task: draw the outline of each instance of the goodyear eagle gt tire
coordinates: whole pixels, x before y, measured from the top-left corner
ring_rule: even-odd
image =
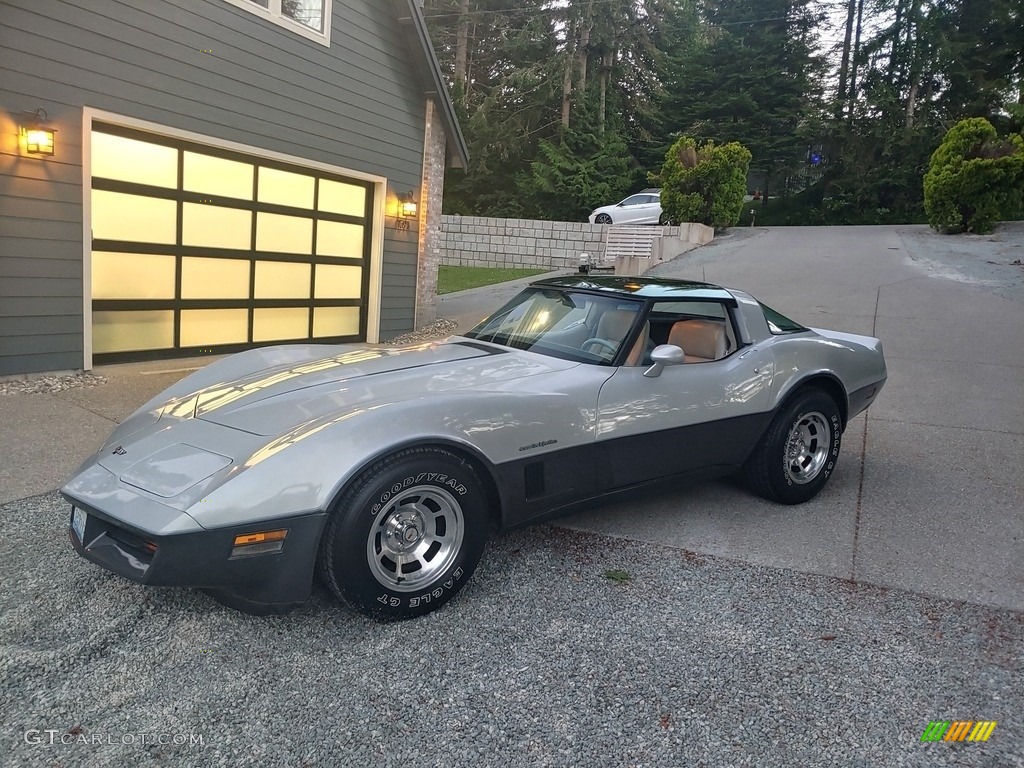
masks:
[[[469,579],[483,551],[488,531],[487,494],[470,464],[442,448],[412,448],[380,460],[356,478],[343,493],[330,518],[321,541],[319,568],[322,577],[338,598],[359,611],[376,618],[399,619],[415,617],[435,610],[450,600]]]
[[[748,460],[744,468],[748,482],[758,494],[770,500],[785,504],[799,504],[812,499],[822,489],[834,470],[840,451],[843,427],[838,406],[828,394],[816,388],[809,388],[798,393],[777,413],[756,449]]]

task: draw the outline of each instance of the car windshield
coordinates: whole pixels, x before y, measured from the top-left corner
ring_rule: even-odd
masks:
[[[623,342],[630,334],[643,306],[642,302],[620,298],[544,288],[529,288],[518,295],[500,309],[464,335],[469,338],[570,360],[601,365],[610,365]]]

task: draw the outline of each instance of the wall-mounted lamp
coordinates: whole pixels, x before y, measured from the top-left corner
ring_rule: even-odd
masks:
[[[39,108],[33,113],[23,113],[20,128],[20,133],[24,143],[24,150],[28,155],[53,156],[55,147],[55,130],[48,123],[48,117],[45,109]]]
[[[418,205],[416,201],[414,192],[403,193],[397,194],[398,202],[397,214],[399,218],[416,218],[418,210]]]

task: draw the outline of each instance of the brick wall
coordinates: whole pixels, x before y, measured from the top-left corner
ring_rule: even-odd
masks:
[[[604,250],[604,235],[607,225],[594,225],[583,222],[566,222],[443,215],[441,219],[440,236],[440,263],[446,265],[490,267],[542,268],[552,270],[577,269],[581,253],[588,253],[592,263],[600,260]],[[680,252],[687,250],[682,243],[703,244],[710,241],[714,231],[697,223],[663,228],[665,239],[680,243]],[[670,259],[679,254],[665,252],[663,258]]]
[[[469,217],[444,215],[441,222],[441,263],[445,265],[566,269],[576,269],[582,252],[601,253],[605,226],[576,222],[560,222],[484,217]]]

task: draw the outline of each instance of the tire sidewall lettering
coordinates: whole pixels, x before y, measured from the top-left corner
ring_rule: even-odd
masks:
[[[454,495],[465,496],[468,490],[466,485],[455,478],[445,473],[422,472],[415,476],[409,475],[401,481],[394,483],[380,494],[377,501],[370,508],[371,515],[375,516],[396,496],[406,489],[415,485],[423,484],[438,485]]]
[[[462,567],[458,566],[441,584],[418,595],[409,597],[407,604],[409,608],[417,608],[442,598],[446,591],[452,590],[459,586],[455,583],[462,579],[464,572]],[[398,601],[389,605],[397,605],[401,603],[401,598],[395,598],[388,593],[392,600]]]

